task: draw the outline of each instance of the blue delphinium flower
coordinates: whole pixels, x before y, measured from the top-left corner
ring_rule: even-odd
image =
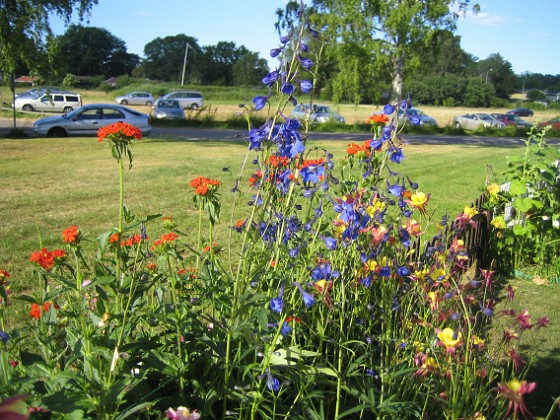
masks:
[[[311,59],[304,57],[298,54],[297,58],[300,63],[304,69],[309,70],[312,68],[314,63],[313,62]]]
[[[370,276],[367,277],[363,278],[362,278],[360,282],[364,287],[369,288],[371,286],[372,282],[372,280]]]
[[[311,89],[312,91],[313,86],[312,82],[308,80],[301,80],[300,83],[300,87],[303,93],[306,94],[310,93]]]
[[[0,330],[0,338],[5,344],[9,339],[9,334],[6,332],[2,330]]]
[[[307,164],[300,169],[300,174],[304,183],[309,183],[317,184],[320,178],[323,178],[325,174],[325,170],[324,166],[321,162],[320,164]]]
[[[335,238],[329,237],[322,237],[323,240],[325,244],[329,250],[335,250],[337,247],[337,241]]]
[[[295,285],[301,293],[303,302],[306,307],[309,308],[314,305],[315,299],[310,293],[306,292],[300,284],[294,281],[293,285]]]
[[[270,54],[271,58],[274,58],[278,56],[282,51],[282,49],[280,48],[273,48],[275,49],[271,49]]]
[[[409,119],[410,123],[416,126],[419,126],[421,123],[421,118],[419,116],[415,115],[411,116],[409,116],[408,121]]]
[[[404,158],[404,155],[401,148],[395,147],[391,147],[390,152],[390,160],[396,163],[400,164]]]
[[[280,382],[277,378],[273,377],[268,368],[266,370],[267,381],[266,385],[269,390],[274,393],[278,393],[281,387],[281,383]]]
[[[255,96],[252,101],[256,111],[261,110],[266,104],[268,100],[268,97],[264,96]]]
[[[384,111],[383,109],[384,114],[388,115],[392,114],[395,110],[395,106],[391,105],[392,104],[388,104],[384,106]]]
[[[281,91],[286,95],[292,95],[295,89],[294,85],[290,83],[283,83],[281,87]]]
[[[274,71],[268,73],[262,80],[263,84],[264,84],[269,87],[273,85],[278,79],[280,73],[278,70],[274,70]]]
[[[402,195],[405,190],[405,189],[404,185],[397,183],[393,185],[390,185],[387,180],[387,184],[389,193],[396,197],[398,197],[402,196]]]
[[[283,298],[283,287],[280,287],[278,296],[274,298],[270,301],[270,307],[272,311],[277,313],[280,314],[283,308],[284,303]]]
[[[288,323],[286,322],[284,322],[281,328],[280,332],[282,336],[287,336],[291,333],[292,329]]]
[[[315,282],[321,280],[331,280],[339,277],[340,272],[336,270],[332,270],[331,263],[325,262],[315,267],[311,271],[311,277]]]

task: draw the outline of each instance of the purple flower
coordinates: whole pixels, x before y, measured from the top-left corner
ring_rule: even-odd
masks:
[[[404,158],[404,155],[401,148],[393,147],[390,152],[390,160],[398,164],[400,164]]]
[[[306,292],[300,284],[296,282],[292,283],[297,287],[300,292],[301,293],[303,302],[306,307],[309,308],[313,305],[315,301],[314,297],[310,293]]]
[[[313,62],[311,59],[298,55],[298,60],[304,69],[308,70],[312,68],[314,63]]]
[[[387,181],[388,189],[388,190],[393,196],[400,197],[403,193],[405,189],[404,185],[399,185],[398,183],[393,185],[388,184],[388,182]]]
[[[392,114],[395,110],[395,107],[392,105],[388,104],[384,106],[384,114],[388,115]]]
[[[323,237],[322,239],[329,250],[335,250],[337,247],[337,241],[335,238],[329,237]]]
[[[301,81],[300,82],[300,87],[303,93],[307,94],[312,90],[313,86],[312,82],[308,80],[303,80]]]
[[[256,111],[261,110],[266,105],[268,98],[265,96],[255,96],[252,101]]]
[[[280,314],[283,308],[284,303],[283,301],[283,297],[281,296],[277,296],[270,301],[270,307],[272,311],[277,313]]]
[[[0,330],[0,338],[5,344],[8,341],[9,337],[8,333],[2,330]]]
[[[272,376],[269,369],[267,367],[266,371],[267,381],[266,385],[269,390],[274,393],[275,393],[279,392],[281,385],[280,381],[276,378]]]
[[[284,323],[281,328],[280,332],[282,335],[283,336],[287,336],[291,333],[292,329],[287,322],[284,322]]]
[[[369,288],[371,286],[372,282],[371,276],[370,278],[369,276],[364,278],[360,281],[363,286],[367,288]]]
[[[282,51],[283,50],[279,48],[275,48],[271,50],[270,53],[271,58],[274,58],[278,56]]]
[[[291,95],[295,89],[293,84],[287,83],[283,83],[281,89],[282,93],[283,93],[286,95]]]
[[[265,85],[270,87],[271,86],[278,80],[279,74],[279,73],[278,69],[267,74],[262,80],[262,81]]]
[[[419,116],[415,115],[413,116],[411,116],[407,119],[411,122],[410,123],[416,126],[419,126],[421,122],[421,118]]]
[[[300,47],[300,51],[304,52],[308,52],[308,48],[309,49],[307,44],[301,43],[299,49]]]

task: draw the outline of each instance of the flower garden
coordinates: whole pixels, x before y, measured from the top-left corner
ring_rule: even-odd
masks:
[[[482,209],[467,207],[456,217],[443,217],[429,241],[424,240],[431,195],[398,168],[405,155],[396,116],[398,107],[411,106],[409,101],[386,106],[383,114],[371,119],[372,139],[362,144],[349,144],[344,157],[306,145],[306,125],[284,116],[284,109],[312,90],[313,82],[300,77],[315,65],[306,55],[317,32],[308,26],[302,8],[300,25],[283,38],[274,53],[295,52],[263,80],[271,94],[257,97],[248,113],[249,146],[235,185],[227,186],[220,180],[199,176],[191,181],[193,205],[197,210],[196,232],[187,234],[172,219],[156,214],[140,219],[126,205],[126,169],[133,170],[133,144],[142,138],[138,130],[126,124],[115,124],[99,131],[98,141],[109,143],[119,176],[119,210],[117,227],[99,236],[93,253],[78,225],[62,230],[59,249],[40,248],[28,258],[35,265],[38,282],[35,296],[15,296],[10,291],[11,274],[0,269],[0,400],[0,418],[10,412],[16,418],[89,418],[374,419],[468,419],[529,418],[524,398],[537,384],[525,380],[527,365],[518,345],[525,331],[547,327],[548,317],[532,318],[528,312],[509,309],[494,313],[498,291],[494,267],[475,270],[462,236],[482,222]],[[524,160],[512,163],[512,175],[522,166],[522,178],[513,176],[507,193],[495,185],[488,186],[488,209],[493,216],[490,247],[498,266],[514,270],[525,262],[513,251],[523,244],[525,257],[546,266],[557,239],[544,222],[553,223],[558,217],[536,218],[537,211],[557,212],[554,179],[543,187],[543,178],[554,176],[550,165],[529,167]],[[214,233],[222,218],[221,196],[231,194],[240,209],[248,190],[251,198],[239,219],[229,225],[229,242],[217,244]],[[16,298],[28,305],[30,322],[7,329],[3,309]],[[490,324],[499,315],[509,324],[498,339],[490,340]],[[259,128],[250,126],[251,112],[269,109],[269,120]],[[527,153],[547,147],[537,133],[527,140]],[[542,187],[528,196],[527,178]],[[513,217],[504,216],[510,202],[518,210]],[[515,289],[506,285],[508,302],[515,298]],[[429,243],[419,255],[415,251],[418,241]],[[158,230],[165,232],[154,239],[147,233]]]

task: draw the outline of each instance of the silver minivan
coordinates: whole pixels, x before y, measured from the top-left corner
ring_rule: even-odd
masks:
[[[150,106],[154,103],[154,99],[151,93],[147,92],[130,92],[130,93],[120,96],[115,99],[115,102],[122,105],[141,105]]]
[[[178,100],[181,105],[183,109],[193,109],[202,108],[204,101],[201,93],[192,91],[176,91],[178,92],[173,92],[163,95],[160,99],[173,99]]]
[[[55,93],[48,92],[36,95],[32,95],[15,98],[14,106],[16,110],[29,111],[34,111],[57,112],[68,113],[81,106],[82,106],[82,100],[79,94],[65,92]]]

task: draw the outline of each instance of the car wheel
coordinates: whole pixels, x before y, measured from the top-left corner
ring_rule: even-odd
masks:
[[[151,101],[147,101],[145,105],[148,106],[152,106],[153,103]]]
[[[66,114],[74,110],[73,109],[73,108],[68,106],[63,109],[63,113]]]
[[[193,104],[189,107],[193,110],[194,110],[198,109],[198,105],[197,104]]]
[[[455,123],[455,128],[458,129],[462,129],[462,127],[460,123],[458,122]]]
[[[59,127],[54,127],[48,131],[47,137],[52,138],[56,138],[67,137],[67,134],[65,130]]]
[[[124,100],[122,100],[121,103],[121,105],[128,105],[128,101]]]
[[[33,107],[31,105],[27,104],[25,105],[23,105],[22,110],[25,111],[33,111]]]

